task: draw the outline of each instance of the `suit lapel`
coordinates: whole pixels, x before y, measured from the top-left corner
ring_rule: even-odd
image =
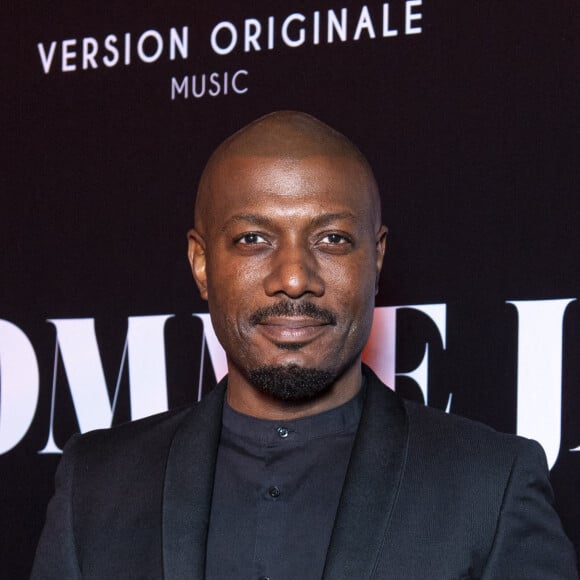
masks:
[[[206,544],[216,459],[221,429],[221,420],[226,381],[222,381],[215,389],[193,408],[174,436],[168,456],[163,497],[162,520],[162,531],[164,580],[204,579],[205,569]]]
[[[367,390],[359,430],[356,437],[328,550],[323,580],[345,580],[371,578],[378,557],[389,525],[392,511],[396,502],[399,485],[404,470],[408,437],[408,423],[405,410],[399,398],[380,382],[370,369],[364,368],[367,384]]]

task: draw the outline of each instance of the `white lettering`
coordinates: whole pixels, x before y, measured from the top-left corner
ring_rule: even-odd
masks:
[[[38,43],[37,46],[41,60],[43,68],[45,74],[48,74],[50,71],[55,52],[56,51],[57,41],[51,42],[49,51],[47,56],[46,50],[43,43]]]
[[[400,307],[397,309],[407,308],[419,311],[426,315],[434,322],[439,334],[441,340],[442,348],[446,348],[446,304],[429,304],[427,305],[417,305]],[[425,405],[428,405],[428,377],[429,355],[429,343],[426,343],[423,358],[417,367],[410,371],[403,373],[397,373],[398,376],[406,376],[414,380],[422,392]]]
[[[296,21],[305,22],[305,15],[298,13],[293,13],[286,18],[283,23],[281,34],[282,34],[282,38],[285,44],[290,47],[297,47],[305,43],[305,31],[303,27],[298,28],[298,38],[294,39],[290,38],[288,31],[289,27],[292,22]]]
[[[376,36],[372,20],[367,6],[366,5],[362,8],[353,39],[356,41],[359,40],[363,30],[366,30],[369,36],[369,38],[374,39]]]
[[[116,65],[119,61],[119,49],[114,45],[117,44],[117,37],[113,34],[109,34],[105,39],[105,50],[111,54],[111,57],[108,54],[103,57],[103,62],[106,67],[112,67]]]
[[[62,72],[70,72],[75,71],[77,67],[74,63],[72,65],[69,61],[76,58],[76,53],[73,49],[76,45],[76,39],[70,39],[62,42]]]
[[[576,299],[568,299],[525,301],[507,301],[516,308],[518,315],[517,413],[517,434],[534,439],[541,443],[545,450],[550,468],[555,464],[560,449],[561,427],[562,363],[563,320],[564,313],[568,305]]]
[[[137,419],[168,410],[164,331],[166,321],[174,315],[158,315],[150,316],[129,317],[127,334],[131,412],[132,419]]]
[[[228,78],[229,76],[227,71],[226,70],[223,74],[223,94],[226,95],[228,94]]]
[[[261,33],[261,26],[260,22],[256,19],[251,18],[246,20],[245,23],[244,50],[245,52],[249,52],[252,49],[256,51],[260,51],[261,49],[258,39]]]
[[[87,37],[83,39],[83,45],[82,53],[83,51],[82,66],[83,70],[89,69],[89,65],[94,69],[98,69],[98,66],[95,58],[98,52],[98,43],[96,39],[91,37]]]
[[[422,14],[413,12],[414,7],[422,6],[422,0],[407,0],[405,7],[405,34],[408,35],[415,34],[419,34],[422,32],[422,28],[419,26],[413,26],[413,22],[417,21],[422,19]]]
[[[161,34],[155,30],[148,30],[140,36],[137,46],[137,52],[141,60],[146,63],[150,63],[158,60],[162,53],[164,44]],[[156,47],[154,52],[151,54],[146,54],[144,48],[145,42],[150,38],[154,39]]]
[[[320,11],[314,11],[313,16],[313,43],[314,45],[318,45],[320,41]]]
[[[176,78],[172,76],[171,85],[171,100],[175,100],[176,93],[181,95],[185,98],[188,98],[188,77],[183,77],[181,84],[179,84]]]
[[[127,364],[130,391],[131,417],[135,419],[165,410],[167,406],[167,390],[165,370],[164,326],[170,315],[130,317],[114,390],[107,387],[96,337],[93,319],[49,319],[56,331],[51,406],[48,438],[45,447],[38,453],[57,453],[61,451],[54,438],[56,380],[59,362],[63,364],[73,405],[81,431],[110,426],[114,416],[124,370]],[[537,440],[544,446],[550,467],[554,465],[560,451],[562,384],[563,325],[566,309],[576,298],[547,300],[508,301],[516,310],[518,322],[517,403],[517,433]],[[27,433],[36,413],[39,395],[39,378],[38,365],[32,345],[24,333],[12,323],[0,319],[0,454],[5,453],[17,445]],[[418,386],[425,402],[429,402],[429,358],[434,342],[426,343],[421,361],[413,369],[400,372],[396,370],[396,344],[398,311],[404,308],[418,311],[430,318],[436,327],[442,348],[446,349],[446,304],[441,304],[376,307],[369,340],[363,352],[363,360],[370,365],[385,383],[393,387],[400,376],[411,378]],[[206,348],[218,382],[227,372],[227,358],[212,328],[209,314],[192,314],[203,322],[203,334],[198,393],[201,397],[204,359]],[[227,94],[229,88],[237,93],[247,92],[240,79],[249,75],[247,70],[238,70],[234,74],[222,73],[223,83],[218,72],[210,76],[212,92]],[[189,76],[180,81],[172,78],[174,95],[188,93]],[[450,412],[452,397],[450,393],[445,410]],[[579,445],[569,451],[580,452]]]
[[[274,27],[275,21],[273,16],[269,16],[271,17],[268,17],[268,49],[273,49],[274,45]]]
[[[210,96],[216,96],[220,94],[220,91],[219,74],[215,72],[210,74],[210,85],[215,88],[209,89],[209,91],[208,92]]]
[[[429,344],[425,344],[425,351],[419,365],[410,371],[403,373],[395,373],[397,312],[403,308],[407,308],[421,312],[430,318],[435,324],[441,340],[441,345],[445,350],[446,334],[447,330],[446,323],[447,306],[443,304],[420,304],[415,306],[388,306],[375,308],[370,337],[363,352],[363,360],[374,370],[384,383],[394,389],[395,384],[395,376],[406,376],[414,380],[421,390],[426,405],[428,401],[428,379],[427,372],[429,364]]]
[[[234,91],[238,94],[243,94],[248,91],[248,87],[238,87],[238,77],[242,75],[247,77],[249,73],[244,69],[239,69],[232,77],[232,87]]]
[[[181,38],[179,37],[178,32],[175,28],[170,28],[170,50],[169,54],[170,60],[175,60],[176,56],[176,49],[184,60],[188,58],[188,26],[183,26],[182,31]]]
[[[198,98],[202,97],[205,93],[206,75],[204,74],[202,75],[201,76],[201,84],[202,86],[201,91],[197,92],[197,75],[193,75],[192,78],[192,89],[191,93],[193,97]]]
[[[203,325],[203,334],[198,387],[198,400],[201,399],[202,391],[202,382],[204,366],[205,349],[207,344],[208,351],[214,372],[215,377],[218,382],[227,374],[227,359],[225,351],[221,345],[216,335],[211,322],[210,314],[206,313],[194,313],[193,316],[200,319]]]
[[[49,319],[57,331],[57,346],[60,350],[79,427],[82,433],[99,428],[107,428],[111,426],[124,366],[127,355],[129,360],[129,369],[131,417],[135,419],[167,410],[167,391],[165,375],[165,357],[163,333],[164,324],[171,315],[129,317],[128,328],[112,404],[110,401],[95,333],[94,319]],[[54,408],[51,413],[48,441],[45,446],[39,453],[60,453],[60,449],[55,443],[53,435]],[[55,375],[58,358],[55,356]],[[53,385],[53,399],[56,384],[54,380]]]
[[[347,38],[347,8],[342,8],[341,11],[340,22],[338,19],[334,10],[328,10],[327,35],[327,43],[334,43],[334,33],[336,32],[340,40],[344,42]]]
[[[419,311],[426,315],[434,322],[439,334],[443,349],[446,349],[446,304],[428,304],[424,305],[381,307],[375,308],[371,334],[363,352],[363,360],[370,365],[384,383],[394,388],[396,376],[406,376],[414,380],[422,392],[425,404],[428,404],[428,382],[429,346],[427,343],[421,363],[410,371],[402,373],[396,373],[395,369],[396,353],[396,312],[401,309],[406,308]]]
[[[240,69],[230,75],[230,71],[218,72],[213,72],[209,74],[194,75],[180,79],[172,76],[171,83],[171,99],[174,100],[179,96],[186,99],[191,95],[194,99],[202,98],[206,93],[206,88],[208,96],[215,97],[222,95],[227,96],[230,90],[237,94],[243,94],[248,92],[248,88],[243,82],[243,78],[249,75],[248,71],[244,69]],[[191,82],[191,93],[189,91],[189,82]]]
[[[383,20],[382,37],[393,37],[398,35],[398,30],[394,29],[390,29],[389,25],[390,19],[390,7],[388,3],[383,3]]]
[[[365,363],[369,365],[381,380],[393,390],[395,386],[396,313],[397,307],[375,307],[370,336],[364,349],[362,357]]]
[[[238,38],[236,27],[230,22],[224,21],[217,24],[212,31],[210,41],[213,51],[217,54],[222,55],[226,55],[232,52],[236,45]],[[218,45],[218,34],[223,30],[229,31],[230,41],[225,47]]]
[[[125,39],[124,48],[124,63],[125,65],[129,65],[131,61],[131,34],[129,33],[125,33],[124,41]]]
[[[114,34],[109,34],[105,39],[105,48],[112,56],[107,55],[103,57],[103,63],[108,67],[113,67],[118,63],[119,59],[119,49],[115,46],[117,42],[117,38]]]
[[[26,336],[16,325],[4,320],[0,320],[0,454],[5,453],[17,445],[27,432],[33,420],[36,411],[39,395],[39,369],[34,349]]]

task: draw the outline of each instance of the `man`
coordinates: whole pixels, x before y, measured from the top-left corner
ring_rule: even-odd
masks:
[[[229,376],[198,405],[72,439],[65,450],[33,572],[33,579],[206,579],[339,580],[371,578],[401,580],[470,578],[540,580],[577,578],[574,553],[552,508],[545,458],[538,444],[513,436],[499,434],[484,426],[401,400],[361,363],[361,353],[370,331],[387,231],[381,223],[378,189],[368,162],[350,141],[318,120],[302,113],[280,112],[258,119],[225,141],[212,155],[203,173],[196,198],[195,228],[189,232],[189,259],[201,296],[208,301],[213,325],[227,355]]]

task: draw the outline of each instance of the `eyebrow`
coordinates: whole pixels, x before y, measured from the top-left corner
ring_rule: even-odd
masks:
[[[221,229],[222,232],[228,228],[230,224],[235,223],[246,223],[258,226],[266,227],[270,227],[273,225],[272,220],[264,216],[256,214],[236,214],[227,220],[223,225]]]
[[[224,224],[220,230],[225,231],[231,223],[244,223],[264,227],[273,227],[274,223],[269,217],[257,214],[248,213],[244,214],[237,214],[229,218]],[[310,223],[312,226],[317,227],[323,226],[334,221],[345,220],[356,222],[360,221],[353,213],[346,211],[347,212],[324,213],[313,218]]]
[[[354,222],[358,222],[359,218],[351,212],[345,211],[347,212],[328,213],[324,213],[316,217],[311,221],[312,225],[317,226],[321,226],[325,225],[334,221],[345,220],[353,221]]]

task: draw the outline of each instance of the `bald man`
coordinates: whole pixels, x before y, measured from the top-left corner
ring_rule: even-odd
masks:
[[[312,117],[296,112],[277,112],[258,119],[229,138],[212,155],[202,175],[196,199],[195,226],[188,234],[191,269],[202,298],[208,301],[213,326],[227,356],[229,375],[199,404],[111,429],[74,437],[65,450],[33,572],[33,579],[246,579],[251,580],[454,579],[466,578],[541,580],[577,578],[574,553],[554,511],[544,454],[538,444],[401,400],[361,363],[361,353],[369,335],[388,230],[382,225],[377,184],[367,161],[349,139]]]

